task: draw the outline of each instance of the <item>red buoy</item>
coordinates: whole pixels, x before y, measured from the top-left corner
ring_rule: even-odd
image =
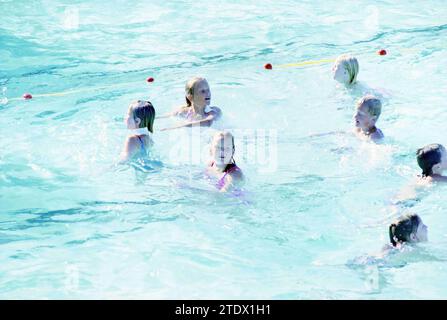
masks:
[[[388,54],[386,53],[388,52],[384,49],[382,49],[378,51],[378,54],[383,56],[384,55]]]
[[[29,93],[25,93],[24,95],[23,93],[23,98],[26,100],[32,99],[32,95]]]
[[[148,83],[153,82],[154,82],[154,78],[150,77],[148,77],[147,80]]]
[[[268,63],[266,64],[265,64],[264,68],[268,70],[272,70],[272,64]]]

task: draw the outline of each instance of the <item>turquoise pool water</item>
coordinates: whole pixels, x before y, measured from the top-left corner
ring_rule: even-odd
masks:
[[[416,148],[435,142],[446,144],[447,48],[447,8],[442,1],[427,1],[416,4],[397,4],[393,1],[326,2],[270,1],[153,1],[149,3],[120,1],[112,6],[106,1],[4,1],[0,1],[0,87],[2,94],[0,108],[0,298],[14,299],[21,298],[155,298],[352,299],[447,298],[447,200],[447,186],[439,185],[424,189],[416,200],[393,206],[398,193],[414,182],[419,171],[414,156]],[[236,132],[236,159],[248,178],[244,198],[216,193],[202,175],[205,164],[177,154],[194,149],[182,144],[192,131],[155,132],[155,149],[164,166],[142,172],[126,166],[114,167],[127,133],[122,118],[133,99],[150,99],[161,115],[183,102],[183,85],[192,75],[205,75],[211,86],[213,103],[224,111],[222,126]],[[429,242],[380,262],[365,264],[361,257],[378,253],[387,241],[387,227],[398,214],[406,210],[420,214],[429,229]],[[360,141],[347,134],[324,134],[333,131],[350,131],[355,102],[365,91],[381,95],[384,107],[378,124],[387,138],[382,146]],[[353,90],[340,89],[332,79],[330,62],[284,69],[275,66],[288,63],[334,58],[345,51],[355,54],[360,61],[359,85]],[[155,124],[156,130],[176,123],[162,119]],[[250,146],[261,146],[261,153],[248,157]],[[269,136],[270,146],[263,149],[259,137]],[[35,95],[31,101],[19,99],[26,91]],[[385,57],[375,54],[382,47],[389,52]],[[211,132],[205,130],[199,150]],[[263,70],[268,61],[275,67],[271,71]],[[63,95],[37,96],[62,91]],[[144,80],[150,76],[156,80],[149,84]]]

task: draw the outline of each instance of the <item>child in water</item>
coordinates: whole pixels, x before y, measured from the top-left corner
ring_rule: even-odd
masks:
[[[208,166],[207,171],[207,175],[216,177],[219,179],[216,186],[221,192],[227,192],[243,182],[244,178],[242,171],[236,164],[234,160],[235,147],[233,135],[229,132],[222,131],[216,133],[213,137],[210,149],[211,161]]]
[[[406,246],[409,244],[414,244],[420,242],[424,242],[428,241],[428,228],[417,214],[407,214],[402,216],[401,216],[393,223],[388,227],[389,239],[389,243],[385,245],[379,253],[372,255],[366,255],[358,257],[348,262],[351,267],[365,266],[366,265],[390,266],[400,267],[405,265],[413,259],[422,259],[438,260],[437,258],[426,254],[422,251],[418,251],[418,256],[412,257],[402,253],[411,253],[413,248]]]
[[[124,148],[121,154],[121,164],[138,156],[146,157],[153,143],[152,137],[151,136],[153,132],[153,126],[155,115],[155,110],[151,102],[139,100],[131,103],[125,118],[125,123],[131,134],[127,137]]]
[[[442,171],[447,169],[447,154],[446,150],[443,145],[439,144],[431,144],[417,150],[417,161],[419,166],[422,170],[422,178],[427,179],[431,181],[447,181],[447,177],[442,176]]]
[[[426,195],[427,191],[426,187],[431,185],[432,182],[447,182],[447,176],[443,176],[442,172],[447,169],[447,152],[443,145],[439,144],[429,144],[417,150],[416,155],[417,162],[423,173],[413,182],[402,190],[400,192],[393,201],[393,204],[398,205],[405,205],[421,199],[421,197]]]
[[[334,79],[339,82],[346,85],[351,85],[355,83],[359,72],[359,65],[358,61],[354,56],[347,54],[343,54],[338,57],[335,62],[332,68],[333,76]]]
[[[204,126],[208,127],[212,125],[214,121],[218,120],[223,115],[220,109],[216,107],[210,107],[211,98],[211,94],[207,79],[199,77],[194,77],[187,82],[185,88],[185,94],[186,104],[178,109],[168,114],[164,115],[158,118],[165,118],[175,116],[183,118],[188,121],[184,124],[170,128],[166,128],[159,130],[162,131],[186,127],[199,126]]]
[[[376,123],[381,113],[382,106],[381,101],[377,98],[371,95],[366,95],[358,101],[356,111],[354,118],[356,128],[355,131],[359,136],[364,138],[368,138],[374,141],[380,140],[384,137],[382,131],[376,127]]]
[[[428,241],[428,230],[427,226],[423,223],[421,218],[416,214],[407,214],[409,215],[402,216],[395,222],[389,226],[389,232],[390,242],[393,247],[401,246],[405,243],[414,243],[419,242]]]

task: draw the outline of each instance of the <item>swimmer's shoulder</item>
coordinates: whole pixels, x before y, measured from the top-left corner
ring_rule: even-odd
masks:
[[[244,180],[244,176],[242,170],[238,167],[235,168],[235,169],[228,173],[230,174],[226,175],[230,178],[229,179],[236,181],[242,181]]]
[[[380,139],[384,138],[384,135],[381,129],[378,128],[376,132],[376,133],[379,139],[380,137]]]
[[[139,141],[138,135],[132,135],[127,137],[127,144],[130,145],[135,145],[140,142]]]
[[[385,137],[384,136],[383,132],[379,129],[377,127],[377,129],[370,137],[372,140],[377,141],[381,140]]]
[[[440,182],[447,182],[447,176],[438,175],[434,175],[431,177],[431,181]]]
[[[137,135],[133,135],[126,138],[125,149],[128,154],[131,155],[139,149],[140,145],[140,143]]]
[[[216,120],[220,118],[222,115],[222,110],[220,108],[213,106],[214,107],[210,107],[210,111],[207,113],[213,115]]]
[[[141,146],[141,141],[143,141],[143,142],[146,148],[147,147],[152,146],[153,142],[152,138],[148,135],[141,135],[143,136],[136,135],[132,135],[127,138],[127,144],[128,150],[132,150],[137,149]]]

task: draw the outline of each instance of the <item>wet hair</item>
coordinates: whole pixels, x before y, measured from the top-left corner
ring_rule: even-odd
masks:
[[[433,166],[441,162],[442,152],[445,148],[440,144],[431,144],[419,149],[416,151],[417,157],[417,161],[419,166],[422,170],[422,176],[426,177],[427,176],[431,176],[433,173]]]
[[[416,214],[408,214],[398,218],[398,220],[389,226],[389,235],[391,244],[395,247],[398,243],[402,243],[411,241],[411,234],[416,234],[419,225],[422,221],[420,217]]]
[[[357,58],[349,54],[344,54],[337,57],[337,58],[335,62],[336,65],[339,64],[343,66],[348,73],[349,77],[349,81],[348,84],[353,84],[356,80],[357,76],[359,72],[359,64]]]
[[[192,103],[189,99],[188,96],[193,96],[195,87],[197,84],[198,83],[204,80],[206,81],[206,79],[202,77],[194,77],[190,79],[189,79],[186,84],[185,87],[185,96],[187,107],[189,107],[193,104]]]
[[[369,114],[377,119],[378,119],[381,113],[382,105],[381,101],[377,98],[375,96],[368,94],[370,95],[366,95],[359,100],[357,104],[357,108],[359,108],[364,107]]]
[[[155,117],[155,110],[152,104],[148,101],[139,100],[132,103],[129,107],[129,111],[135,120],[136,118],[140,119],[139,129],[140,128],[148,127],[147,128],[149,132],[153,133],[153,125]]]

